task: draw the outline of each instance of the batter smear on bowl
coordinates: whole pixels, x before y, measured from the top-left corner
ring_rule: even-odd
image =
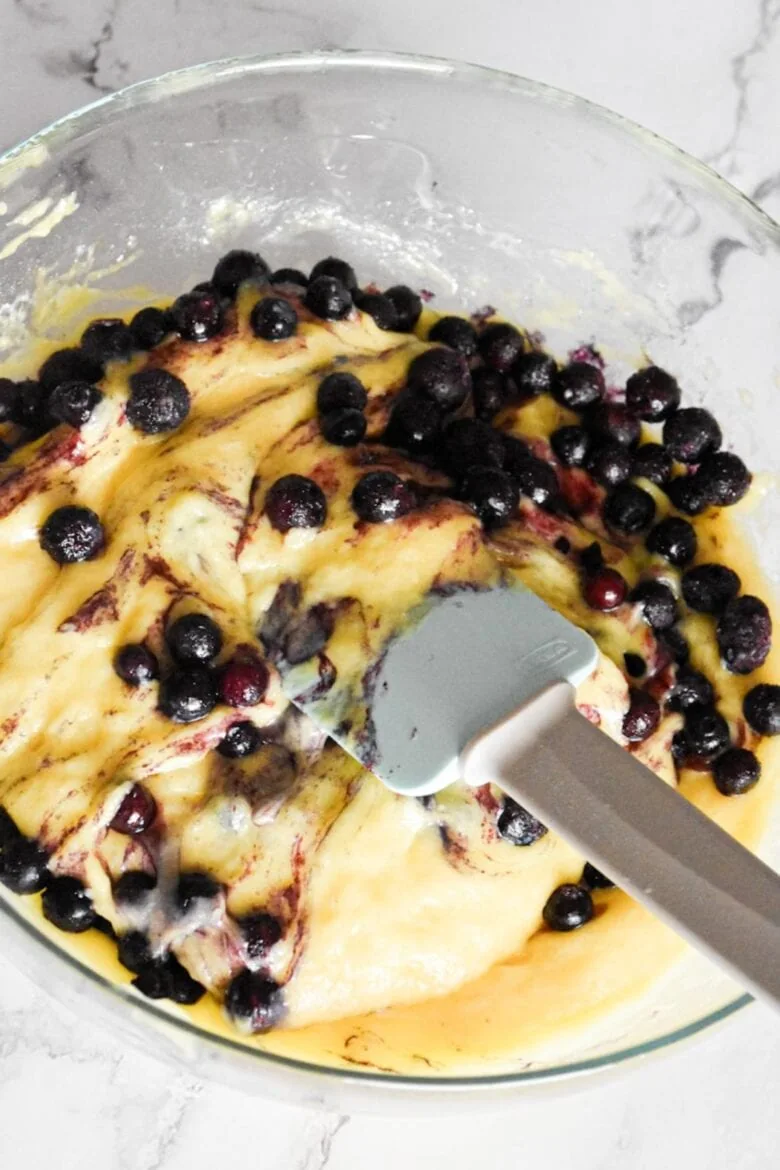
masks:
[[[237,250],[220,259],[211,279],[169,303],[143,307],[130,320],[101,319],[0,386],[0,547],[6,583],[0,603],[0,879],[40,924],[94,966],[210,1028],[291,1056],[398,1072],[453,1071],[509,1060],[636,997],[677,959],[684,945],[518,804],[490,787],[456,786],[423,801],[396,796],[316,730],[283,696],[280,677],[301,678],[301,693],[332,696],[369,735],[372,676],[388,640],[430,591],[490,587],[509,577],[522,581],[598,641],[601,663],[577,694],[582,713],[746,843],[756,845],[770,805],[780,721],[780,691],[768,598],[728,514],[751,490],[751,475],[707,410],[684,403],[675,373],[647,365],[615,388],[592,346],[557,361],[519,327],[496,318],[436,315],[406,286],[361,289],[349,263],[329,256],[307,275]]]

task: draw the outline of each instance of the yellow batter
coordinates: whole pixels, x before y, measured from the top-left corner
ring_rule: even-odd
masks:
[[[637,998],[680,955],[683,944],[619,890],[595,891],[595,919],[572,935],[542,929],[541,908],[557,884],[579,880],[584,860],[552,833],[523,849],[496,834],[497,793],[454,786],[428,805],[392,794],[288,707],[275,673],[263,704],[240,715],[278,730],[279,742],[242,761],[224,759],[213,750],[237,714],[224,706],[188,727],[171,723],[157,711],[157,686],[130,690],[113,672],[113,654],[123,643],[144,641],[165,661],[163,622],[191,610],[211,613],[226,635],[224,657],[254,637],[281,583],[300,582],[302,611],[320,602],[343,602],[327,649],[341,684],[359,679],[403,617],[433,587],[452,581],[492,582],[506,569],[595,636],[603,653],[598,671],[577,696],[582,709],[618,741],[629,689],[621,667],[627,649],[652,660],[655,638],[636,607],[596,614],[582,599],[575,554],[597,536],[608,560],[632,583],[650,566],[671,582],[679,574],[635,544],[627,551],[611,543],[598,518],[598,500],[576,520],[554,519],[524,499],[515,520],[489,537],[467,506],[443,498],[388,525],[357,525],[349,494],[366,469],[387,468],[432,485],[442,477],[384,447],[332,447],[320,436],[314,400],[320,379],[335,368],[355,372],[369,391],[368,438],[380,436],[411,359],[424,350],[433,315],[425,311],[414,335],[382,332],[365,313],[334,324],[316,320],[296,301],[301,323],[293,339],[272,344],[253,337],[247,318],[259,292],[244,290],[222,336],[198,346],[172,338],[150,354],[108,367],[102,404],[78,434],[64,426],[17,451],[0,471],[0,545],[6,587],[0,596],[0,801],[24,833],[42,838],[55,872],[79,875],[118,934],[141,925],[157,944],[170,945],[193,976],[215,993],[185,1012],[204,1027],[237,1037],[220,1006],[225,985],[243,963],[235,917],[264,909],[281,919],[285,934],[269,953],[268,972],[283,986],[287,1012],[281,1028],[245,1042],[304,1059],[419,1074],[495,1065]],[[143,923],[114,905],[112,882],[127,869],[156,870],[161,887],[180,871],[207,870],[224,885],[225,899],[208,917],[185,929],[159,908]],[[148,362],[176,373],[189,388],[193,408],[183,427],[167,435],[143,436],[124,417],[128,375]],[[738,799],[719,796],[708,773],[682,772],[681,791],[747,844],[758,842],[776,779],[767,741],[757,747],[765,772],[758,787]],[[99,560],[60,568],[40,550],[37,531],[54,508],[71,502],[92,508],[103,520],[108,545]],[[741,679],[720,668],[711,619],[691,614],[683,623],[694,665],[706,671],[736,738],[752,741],[741,714],[742,694],[760,680],[778,676],[777,649],[761,670]],[[290,471],[312,477],[327,494],[328,520],[323,530],[276,532],[263,514],[265,491]],[[698,517],[699,561],[717,560],[738,568],[745,592],[767,595],[735,533],[730,509]],[[156,847],[106,828],[132,781],[142,781],[156,799],[165,833]],[[539,442],[574,415],[545,398],[505,409],[496,425]],[[636,753],[668,783],[677,782],[669,743],[682,718],[668,714]],[[41,919],[42,929],[118,980],[130,980],[103,936],[64,937]],[[38,344],[0,372],[22,377],[53,347]],[[664,494],[647,483],[662,515],[670,506]],[[572,545],[565,555],[553,546],[561,535]]]

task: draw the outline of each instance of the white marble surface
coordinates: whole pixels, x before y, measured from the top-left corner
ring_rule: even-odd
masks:
[[[738,1170],[776,1166],[780,1131],[775,1089],[780,1081],[780,1024],[756,1006],[720,1031],[610,1082],[564,1098],[522,1101],[499,1115],[397,1120],[317,1114],[263,1102],[213,1084],[199,1083],[84,1026],[0,959],[0,1161],[7,1170],[82,1169],[147,1170],[246,1165],[272,1170],[379,1170],[426,1166],[463,1170],[484,1164],[496,1170],[524,1165],[553,1170],[657,1170]],[[455,4],[440,0],[59,0],[4,0],[0,7],[1,145],[9,145],[53,118],[123,84],[202,59],[238,53],[336,47],[393,49],[459,57],[505,68],[568,88],[623,112],[702,157],[780,218],[780,0],[662,0],[641,4],[623,0],[495,0]]]

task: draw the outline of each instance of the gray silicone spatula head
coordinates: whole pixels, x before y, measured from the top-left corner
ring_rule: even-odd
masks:
[[[331,696],[306,698],[302,677],[294,671],[283,678],[287,694],[344,748],[397,792],[412,795],[432,794],[459,778],[458,755],[472,737],[528,701],[553,681],[569,680],[575,687],[595,669],[598,654],[592,639],[523,587],[513,586],[480,591],[460,590],[448,596],[431,597],[411,615],[403,632],[392,640],[372,677],[369,728],[356,734],[344,726],[344,708]]]

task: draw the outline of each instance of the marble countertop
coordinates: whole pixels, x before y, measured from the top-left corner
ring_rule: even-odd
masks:
[[[424,1166],[461,1170],[483,1163],[495,1170],[524,1165],[553,1170],[652,1170],[685,1166],[697,1170],[751,1170],[777,1164],[780,1118],[775,1099],[780,1076],[780,1025],[757,1005],[711,1035],[571,1096],[518,1100],[509,1112],[395,1120],[310,1112],[265,1102],[214,1084],[198,1082],[85,1026],[0,958],[0,1157],[7,1170],[84,1170],[177,1170],[248,1164],[270,1170],[380,1170]],[[780,0],[657,0],[651,5],[612,0],[495,0],[467,5],[438,0],[327,0],[6,0],[0,7],[1,146],[10,145],[65,112],[135,80],[200,60],[239,53],[344,47],[416,51],[498,66],[575,91],[635,119],[708,162],[780,219]]]

